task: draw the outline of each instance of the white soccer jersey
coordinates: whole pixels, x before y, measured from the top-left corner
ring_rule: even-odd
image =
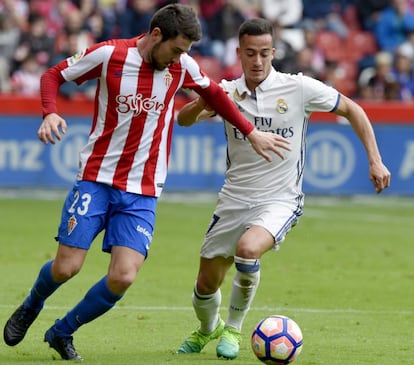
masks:
[[[302,205],[302,184],[305,159],[305,139],[310,113],[316,111],[334,111],[339,101],[339,92],[317,80],[299,74],[295,75],[281,73],[272,69],[270,74],[256,89],[256,94],[252,95],[245,83],[244,76],[234,81],[221,81],[224,89],[237,105],[246,118],[260,130],[273,132],[287,138],[290,142],[291,151],[284,151],[285,161],[273,153],[273,160],[270,164],[255,152],[248,141],[240,132],[226,121],[225,126],[228,143],[227,167],[226,178],[221,192],[236,199],[258,204],[266,202],[297,199],[297,204]]]
[[[181,55],[180,63],[172,65],[161,71],[155,70],[143,60],[137,49],[137,38],[112,40],[95,45],[81,54],[76,55],[57,65],[64,79],[81,83],[86,80],[95,78],[99,80],[95,108],[95,115],[87,145],[80,151],[80,165],[77,179],[95,181],[111,185],[125,191],[152,196],[160,196],[165,181],[174,119],[174,96],[180,87],[189,88],[197,87],[208,88],[211,80],[201,74],[197,63],[187,54]]]

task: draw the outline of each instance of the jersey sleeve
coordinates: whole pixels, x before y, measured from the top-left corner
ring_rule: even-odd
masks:
[[[40,91],[42,111],[43,118],[47,115],[53,113],[57,113],[56,99],[60,85],[65,82],[63,77],[56,66],[54,66],[46,71],[42,76],[40,80]]]
[[[79,85],[86,81],[100,77],[102,70],[102,65],[106,58],[106,47],[110,46],[106,43],[99,43],[62,61],[49,69],[42,75],[40,83],[40,91],[43,117],[51,113],[57,113],[56,99],[60,85],[65,82],[74,81]]]
[[[337,107],[339,102],[340,96],[339,91],[332,87],[325,84],[320,81],[313,78],[307,76],[303,76],[302,80],[303,86],[303,93],[305,109],[308,113],[315,112],[330,112],[334,111]]]
[[[79,85],[88,80],[99,78],[102,72],[102,65],[107,62],[110,55],[109,48],[114,48],[107,41],[103,43],[99,43],[87,49],[68,58],[56,66],[60,71],[65,81],[74,81]]]

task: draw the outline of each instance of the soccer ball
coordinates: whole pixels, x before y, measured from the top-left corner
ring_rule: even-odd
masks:
[[[256,326],[253,331],[251,339],[251,344],[253,351],[259,360],[268,365],[282,365],[292,363],[298,356],[302,350],[303,342],[303,336],[300,328],[296,322],[286,316],[276,315],[271,315],[261,320]]]

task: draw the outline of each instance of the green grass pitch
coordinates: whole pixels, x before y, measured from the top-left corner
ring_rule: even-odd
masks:
[[[414,218],[413,199],[376,196],[369,200],[361,197],[335,199],[308,198],[305,205],[305,213],[300,222],[288,235],[279,252],[266,254],[262,260],[262,279],[254,302],[245,322],[240,354],[233,365],[260,364],[250,349],[250,334],[255,323],[268,314],[283,314],[291,317],[299,324],[304,335],[304,348],[295,365],[412,365],[414,360],[414,264]],[[159,202],[156,228],[149,258],[137,277],[137,281],[114,309],[97,320],[82,327],[74,336],[74,345],[89,365],[186,365],[221,364],[215,354],[215,343],[208,344],[201,354],[176,355],[175,351],[184,339],[197,325],[191,305],[191,294],[198,267],[198,251],[215,203],[213,196],[208,202],[181,203],[164,198]],[[56,247],[55,238],[63,197],[49,200],[35,199],[0,199],[0,321],[1,327],[15,308],[24,299],[44,261],[53,257]],[[85,291],[105,274],[109,256],[100,251],[100,240],[96,240],[82,271],[52,296],[22,343],[14,347],[0,345],[0,365],[40,365],[56,364],[57,354],[43,342],[44,332],[84,295]],[[223,298],[222,316],[226,317],[231,274],[222,288]],[[192,201],[191,197],[181,196],[182,200]]]

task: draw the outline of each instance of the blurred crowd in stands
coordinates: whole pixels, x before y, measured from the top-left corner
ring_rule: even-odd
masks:
[[[241,69],[235,53],[238,27],[245,19],[260,16],[270,20],[274,23],[276,56],[273,63],[277,70],[290,73],[303,72],[335,87],[348,96],[362,100],[389,100],[414,101],[414,0],[198,0],[164,1],[142,0],[0,0],[0,93],[10,93],[33,96],[39,94],[39,79],[45,69],[95,43],[112,38],[126,38],[135,36],[147,31],[152,14],[160,7],[173,2],[185,3],[194,7],[199,15],[203,29],[203,39],[192,47],[191,53],[210,77],[217,81],[238,77]],[[95,82],[90,82],[80,86],[70,83],[64,84],[60,91],[63,96],[70,98],[80,95],[93,99]]]

